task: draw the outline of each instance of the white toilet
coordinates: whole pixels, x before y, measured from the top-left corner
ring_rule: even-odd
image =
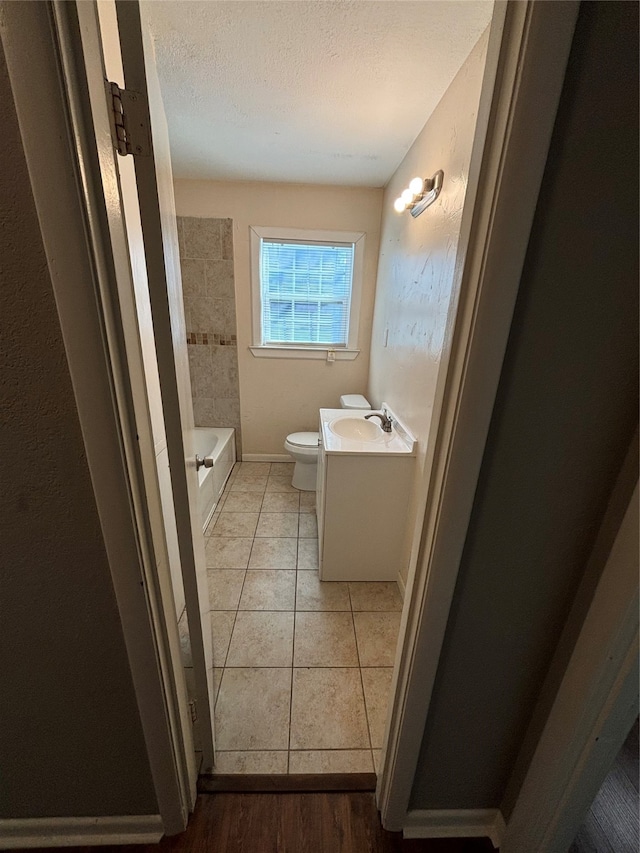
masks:
[[[316,487],[319,434],[318,432],[297,432],[287,436],[284,446],[285,450],[295,459],[295,466],[291,485],[300,490],[307,491],[315,491]],[[359,394],[348,394],[340,396],[340,405],[341,409],[370,410],[371,406],[364,396]]]

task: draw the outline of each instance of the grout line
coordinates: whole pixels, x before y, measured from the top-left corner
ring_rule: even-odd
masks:
[[[298,556],[299,538],[298,536],[296,548],[296,564],[294,594],[294,619],[292,645],[291,672],[290,691],[289,725],[288,738],[287,763],[287,774],[290,774],[291,735],[292,715],[293,693],[293,683],[295,655],[295,638],[297,615],[297,592],[298,570]],[[299,530],[299,524],[300,514],[298,511],[298,532]]]
[[[348,586],[349,597],[351,605],[351,615],[357,654],[358,658],[358,669],[360,678],[365,716],[367,727],[367,732],[369,740],[369,749],[371,753],[371,759],[374,771],[375,773],[375,765],[373,761],[373,749],[372,744],[371,729],[367,707],[366,696],[364,686],[360,656],[352,601],[350,587]]]

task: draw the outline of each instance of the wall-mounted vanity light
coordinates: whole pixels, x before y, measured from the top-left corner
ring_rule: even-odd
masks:
[[[444,175],[443,171],[439,170],[430,178],[425,179],[417,177],[411,180],[408,187],[394,203],[394,209],[399,213],[408,210],[414,218],[418,216],[437,199],[442,187]]]

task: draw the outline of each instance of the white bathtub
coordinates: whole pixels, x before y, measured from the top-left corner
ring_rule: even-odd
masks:
[[[213,467],[209,468],[201,467],[198,472],[199,480],[199,507],[204,531],[214,511],[236,459],[234,429],[230,428],[212,428],[194,428],[194,441],[196,453],[202,457],[211,456],[214,461]]]

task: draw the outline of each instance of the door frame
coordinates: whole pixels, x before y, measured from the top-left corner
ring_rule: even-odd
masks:
[[[383,749],[383,764],[375,794],[385,828],[420,837],[488,834],[497,845],[505,825],[497,809],[430,815],[410,809],[411,792],[471,512],[529,238],[573,38],[579,2],[548,3],[541,0],[495,3],[461,230],[457,267],[459,300],[450,306],[450,352],[442,361],[437,384],[428,455],[423,472],[422,524],[415,534],[391,692],[392,696]]]

